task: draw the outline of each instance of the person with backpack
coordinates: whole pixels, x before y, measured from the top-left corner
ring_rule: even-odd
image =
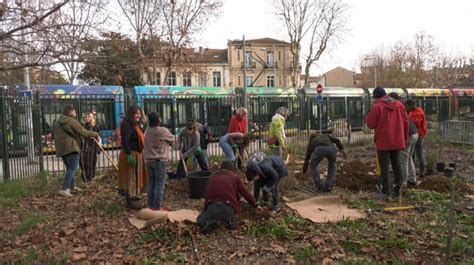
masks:
[[[279,197],[279,186],[282,178],[288,176],[288,170],[283,160],[280,156],[275,156],[275,155],[266,157],[262,152],[259,152],[250,159],[247,164],[246,177],[248,181],[254,181],[254,196],[256,201],[259,201],[260,194],[261,190],[263,194],[263,203],[266,207],[269,202],[269,193],[271,188],[272,194],[272,213],[276,214],[280,210]]]
[[[81,124],[76,119],[77,114],[73,106],[65,106],[62,114],[57,121],[54,122],[53,127],[53,137],[55,145],[56,155],[57,157],[61,157],[66,168],[66,171],[63,184],[59,194],[63,196],[72,196],[71,191],[72,190],[76,189],[74,177],[79,168],[81,148],[81,137],[92,138],[99,139],[99,133],[87,130],[81,126]]]

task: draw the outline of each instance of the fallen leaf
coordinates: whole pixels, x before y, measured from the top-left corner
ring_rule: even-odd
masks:
[[[332,259],[326,257],[324,258],[323,259],[322,264],[325,265],[329,265],[333,264]]]
[[[86,254],[84,253],[80,253],[78,254],[73,254],[72,260],[73,259],[75,261],[80,261],[78,260],[84,259],[86,258]]]
[[[286,248],[282,246],[274,244],[271,244],[272,251],[277,253],[284,254],[286,253]]]
[[[77,247],[73,249],[73,253],[74,252],[78,253],[85,252],[87,251],[87,247],[83,246],[81,247]]]
[[[74,233],[75,231],[75,229],[69,229],[65,231],[65,235],[68,236]]]
[[[34,234],[30,237],[30,241],[34,244],[43,244],[46,240],[45,236],[43,234],[37,233],[38,234]]]

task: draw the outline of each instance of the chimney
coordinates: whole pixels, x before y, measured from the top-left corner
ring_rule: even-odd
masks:
[[[203,53],[203,47],[201,46],[199,46],[199,53],[202,57]]]

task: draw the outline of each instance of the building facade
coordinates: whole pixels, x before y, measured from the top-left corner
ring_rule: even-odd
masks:
[[[183,61],[175,66],[171,67],[171,70],[158,60],[154,61],[148,61],[148,66],[146,72],[142,73],[142,79],[146,85],[152,85],[195,86],[204,87],[229,87],[242,88],[244,84],[244,59],[245,61],[246,85],[249,87],[292,87],[292,82],[291,78],[292,66],[291,67],[292,57],[290,43],[269,38],[246,40],[245,54],[244,56],[243,42],[240,40],[228,41],[228,45],[227,49],[183,49]],[[300,70],[298,68],[297,77],[297,82],[299,82]],[[164,80],[168,71],[169,73],[166,81]]]

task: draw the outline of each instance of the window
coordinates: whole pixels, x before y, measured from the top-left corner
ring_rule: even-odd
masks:
[[[240,51],[238,51],[238,61],[240,61]]]
[[[241,84],[241,77],[239,74],[238,79],[238,85],[240,88]]]
[[[192,80],[191,82],[192,76],[191,72],[184,72],[183,75],[183,86],[192,86]]]
[[[156,74],[156,85],[161,85],[161,74],[162,73],[158,72]]]
[[[245,54],[245,62],[247,67],[251,66],[253,61],[252,56],[252,52],[250,51],[246,51]]]
[[[278,51],[278,60],[281,61],[281,51]]]
[[[253,80],[253,76],[246,76],[246,86],[248,87],[252,86]]]
[[[271,67],[275,66],[274,65],[274,52],[272,51],[267,51],[267,64]]]
[[[199,76],[199,86],[202,87],[206,87],[207,85],[207,73],[200,73]]]
[[[221,72],[213,72],[213,87],[221,87]]]
[[[275,85],[275,81],[274,83],[275,79],[274,81],[274,76],[267,76],[267,85],[265,86],[270,87],[274,87]]]
[[[176,86],[176,72],[170,72],[168,79],[168,85],[172,86]]]

